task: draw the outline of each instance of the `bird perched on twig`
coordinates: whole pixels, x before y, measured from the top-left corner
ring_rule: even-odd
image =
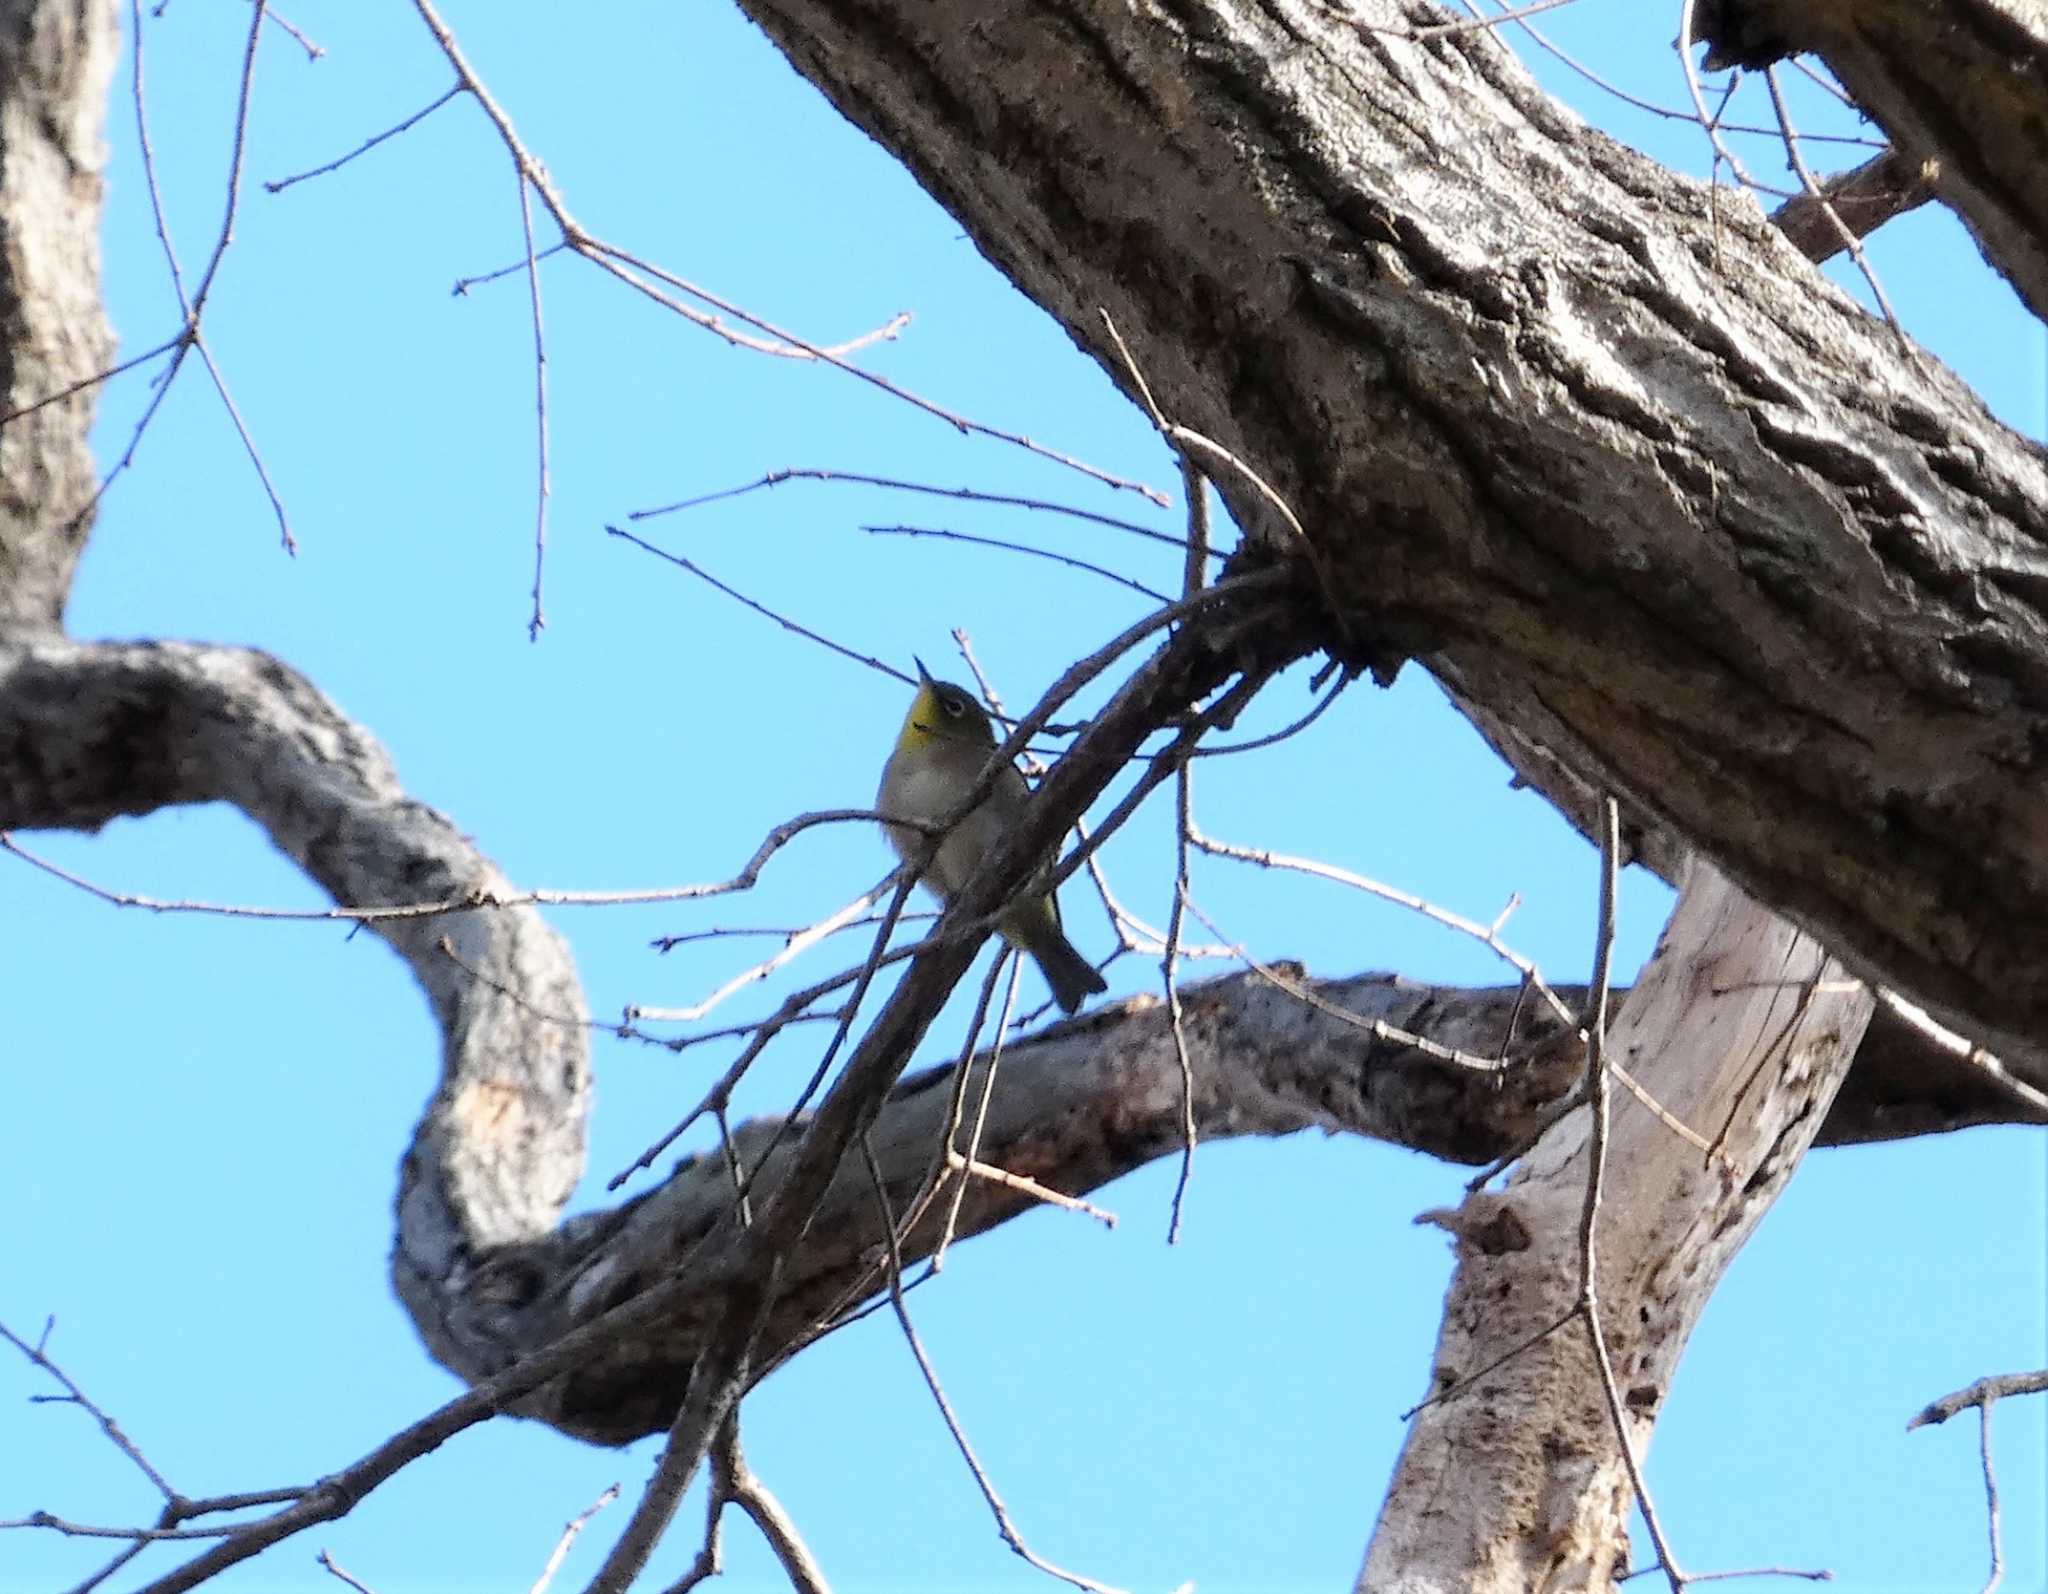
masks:
[[[920,685],[883,773],[875,807],[881,814],[909,823],[883,825],[893,849],[907,864],[921,857],[929,844],[929,832],[917,826],[935,826],[953,814],[978,783],[998,744],[990,717],[973,695],[957,685],[935,680],[919,660]],[[1033,957],[1062,1010],[1072,1014],[1090,994],[1106,991],[1106,981],[1064,935],[1049,879],[1055,859],[1050,854],[998,921],[1003,939]],[[994,775],[985,797],[943,836],[921,878],[942,901],[951,901],[985,856],[1019,820],[1031,794],[1024,775],[1006,763]]]

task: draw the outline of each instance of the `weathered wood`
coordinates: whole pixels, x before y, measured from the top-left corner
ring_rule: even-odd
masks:
[[[1284,623],[1342,652],[1423,657],[1518,759],[1544,758],[1587,791],[1623,790],[1650,836],[1705,848],[1745,884],[2040,1077],[2048,1031],[2048,833],[2037,796],[2048,733],[2048,480],[2039,451],[1815,277],[1748,205],[1704,193],[1561,115],[1483,35],[1413,43],[1397,30],[1436,14],[1379,9],[1389,33],[1314,1],[923,6],[907,0],[751,0],[756,18],[841,106],[902,156],[998,263],[1113,371],[1097,311],[1112,309],[1165,409],[1248,458],[1302,515],[1325,572]],[[452,823],[407,799],[377,744],[301,679],[260,654],[184,645],[86,646],[52,639],[86,523],[88,395],[6,424],[0,464],[0,824],[82,827],[184,801],[233,801],[343,904],[503,896],[506,884]],[[482,908],[380,926],[426,990],[444,1034],[443,1075],[403,1168],[394,1276],[435,1355],[475,1379],[670,1268],[731,1211],[724,1169],[694,1162],[640,1202],[554,1227],[581,1164],[588,1081],[580,993],[566,950],[530,909]],[[87,376],[108,358],[94,256],[109,5],[3,0],[0,11],[0,389],[10,410]],[[1197,1122],[1206,1136],[1339,1127],[1478,1161],[1514,1143],[1576,1071],[1573,1047],[1538,1048],[1495,1086],[1242,979],[1192,995]],[[1178,1148],[1179,1074],[1156,1006],[1129,1002],[1012,1051],[984,1158],[1071,1191]],[[1696,1305],[1643,1257],[1721,1260],[1757,1205],[1679,1181],[1612,1237],[1611,1299],[1653,1302],[1655,1342],[1615,1330],[1652,1404]],[[725,1276],[708,1267],[696,1307],[553,1389],[536,1411],[569,1431],[620,1440],[665,1424]],[[865,1184],[842,1169],[788,1265],[770,1336],[786,1345],[852,1291],[872,1258]],[[1579,1470],[1543,1473],[1556,1566],[1596,1572],[1615,1525],[1613,1457],[1575,1407]],[[1502,1013],[1368,980],[1320,989],[1365,1014],[1482,1051]],[[909,1191],[936,1136],[942,1083],[927,1075],[872,1104],[892,1191]],[[1909,1062],[1859,1133],[1998,1112],[1968,1070],[1918,1078]],[[1798,1122],[1774,1151],[1746,1141],[1768,1193],[1827,1094],[1820,1076],[1743,1099],[1752,1140],[1785,1111]],[[1981,186],[2018,219],[2004,258],[2024,278],[2036,206],[2023,171]],[[1541,1162],[1504,1200],[1569,1208],[1572,1168]],[[1298,550],[1241,482],[1223,482],[1243,523],[1282,560]],[[1001,1222],[1024,1198],[976,1185],[961,1232]],[[1677,1178],[1638,1128],[1647,1162],[1613,1200]],[[1519,1486],[1518,1458],[1484,1452],[1472,1485]],[[1455,1296],[1445,1361],[1472,1367],[1471,1325]],[[1800,967],[1812,952],[1765,925],[1755,939]],[[1828,1048],[1809,1007],[1796,1026],[1816,1070]],[[1774,1008],[1739,993],[1721,998],[1761,1024]],[[1560,1366],[1558,1388],[1584,1404],[1583,1369]]]
[[[1669,1112],[1715,1148],[1706,1156],[1616,1086],[1596,1244],[1602,1323],[1638,1458],[1643,1454],[1686,1340],[1722,1274],[1802,1157],[1841,1082],[1870,1012],[1871,998],[1813,943],[1704,866],[1697,864],[1661,944],[1612,1027],[1608,1052]],[[1357,1586],[1363,1592],[1491,1594],[1610,1589],[1629,1562],[1626,1526],[1633,1493],[1583,1321],[1574,1319],[1512,1356],[1510,1352],[1571,1312],[1579,1284],[1580,1226],[1591,1164],[1590,1107],[1580,1107],[1545,1136],[1499,1194],[1481,1192],[1438,1220],[1456,1236],[1458,1258],[1427,1393],[1440,1397],[1415,1417]]]
[[[96,477],[87,438],[98,395],[88,387],[31,410],[104,370],[113,360],[114,340],[100,297],[99,226],[106,152],[103,132],[116,43],[113,0],[0,0],[0,419],[0,632],[55,629],[62,615],[75,566],[90,528]]]
[[[1828,0],[1711,0],[1698,8],[1699,38],[1711,44],[1710,61],[1762,68],[1799,52],[1818,54],[1866,115],[1883,127],[1895,146],[1915,157],[1936,156],[1931,173],[1936,192],[1963,219],[1991,263],[2038,316],[2048,316],[2048,8],[2038,0]]]
[[[2048,1031],[2048,830],[2038,799],[2048,748],[2048,474],[2039,446],[1995,422],[1962,383],[1828,285],[1745,197],[1707,192],[1560,112],[1490,35],[1470,30],[1418,43],[1401,35],[1443,17],[1429,6],[1296,0],[1071,0],[934,7],[917,0],[744,0],[747,11],[835,104],[904,161],[998,266],[1124,384],[1100,314],[1110,311],[1166,414],[1230,447],[1288,500],[1316,546],[1353,635],[1415,653],[1464,700],[1709,855],[1738,882],[1958,1029],[2010,1057],[2041,1050]],[[1283,554],[1292,541],[1239,481],[1221,482],[1241,520]]]
[[[484,1376],[676,1264],[731,1209],[731,1184],[719,1157],[685,1160],[649,1195],[554,1227],[581,1170],[589,1077],[582,999],[568,951],[533,907],[503,905],[372,925],[406,961],[444,1027],[443,1075],[403,1168],[393,1278],[434,1354],[466,1379]],[[0,828],[89,827],[171,802],[233,801],[339,902],[361,906],[515,896],[496,868],[446,819],[407,797],[380,746],[300,677],[260,653],[176,644],[79,644],[55,640],[0,650]],[[1581,1047],[1551,1010],[1508,987],[1471,991],[1420,986],[1387,974],[1316,982],[1290,969],[1316,998],[1309,1006],[1250,973],[1188,989],[1186,1023],[1202,1139],[1320,1130],[1362,1134],[1473,1165],[1525,1144],[1579,1075]],[[1180,1147],[1181,1078],[1160,1002],[1138,996],[1010,1046],[981,1151],[984,1161],[1079,1195]],[[1843,1140],[1887,1138],[1990,1121],[2039,1121],[1994,1080],[1887,1016],[1873,1026],[1823,1135]],[[675,1333],[620,1345],[544,1410],[550,1421],[592,1437],[622,1441],[661,1425],[687,1372],[695,1341]],[[872,1288],[872,1200],[863,1177],[846,1176],[788,1263],[770,1337],[787,1346],[833,1303]],[[951,1070],[904,1078],[883,1105],[874,1134],[893,1197],[906,1201],[939,1143]],[[961,1235],[981,1233],[1030,1204],[1015,1191],[977,1181],[961,1211]],[[1401,1041],[1396,1030],[1483,1058],[1513,1058],[1499,1075],[1471,1069]],[[741,1153],[756,1158],[780,1126],[771,1120],[740,1127]],[[928,1227],[910,1237],[913,1257],[934,1240]]]

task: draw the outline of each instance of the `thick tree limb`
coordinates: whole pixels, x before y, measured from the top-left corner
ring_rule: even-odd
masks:
[[[1815,279],[1750,209],[1725,207],[1557,113],[1483,36],[1410,44],[1307,1],[928,8],[897,0],[754,0],[754,14],[845,109],[899,152],[1004,268],[1101,358],[1099,308],[1112,309],[1168,414],[1248,458],[1300,515],[1329,579],[1255,640],[1271,654],[1323,643],[1375,660],[1418,653],[1508,745],[1632,800],[1644,833],[1705,847],[1744,882],[2039,1078],[2048,1068],[2048,971],[2032,951],[2048,928],[2048,830],[2035,821],[2048,721],[2048,479],[2039,454]],[[20,642],[59,617],[91,489],[82,394],[8,423],[0,444],[0,699],[0,825],[85,827],[177,802],[229,800],[342,903],[472,902],[444,917],[378,925],[426,990],[444,1035],[443,1075],[402,1171],[394,1279],[435,1356],[473,1382],[663,1280],[662,1306],[521,1407],[569,1431],[612,1442],[667,1428],[708,1345],[736,1372],[786,1350],[877,1284],[871,1193],[839,1153],[870,1130],[893,1203],[908,1201],[937,1147],[946,1095],[934,1077],[888,1083],[972,949],[935,947],[859,1048],[845,1085],[762,1170],[763,1226],[740,1235],[723,1166],[690,1161],[638,1202],[554,1227],[581,1165],[588,1082],[582,999],[565,949],[531,910],[484,906],[508,888],[447,820],[407,800],[380,748],[299,677],[262,655],[210,647]],[[1189,992],[1188,1042],[1203,1136],[1342,1128],[1481,1162],[1523,1140],[1579,1069],[1569,1038],[1528,1030],[1505,1077],[1452,1070],[1245,978]],[[0,391],[11,410],[82,379],[106,361],[93,255],[107,7],[0,2]],[[1180,1146],[1182,1074],[1159,1010],[1144,1001],[1099,1013],[1010,1053],[981,1159],[1077,1192]],[[1786,1170],[1827,1093],[1818,1034],[1811,1078],[1748,1098],[1758,1190],[1645,1201],[1641,1230],[1612,1228],[1620,1286],[1662,1311],[1654,1341],[1614,1333],[1653,1405],[1696,1307],[1626,1265],[1659,1254],[1721,1262]],[[1842,1139],[1992,1119],[2002,1106],[1956,1058],[1926,1069],[1896,1034],[1897,1062]],[[1064,761],[1034,815],[1053,834],[1148,715],[1227,674],[1226,661],[1179,653],[1087,757]],[[1501,994],[1461,1002],[1369,980],[1328,987],[1339,1003],[1484,1054],[1507,1029]],[[1578,1475],[1542,1477],[1576,1554],[1613,1536],[1612,1455],[1581,1425]],[[964,1234],[1004,1221],[1028,1196],[976,1180],[960,1214]],[[1542,1158],[1508,1203],[1569,1187],[1569,1165]],[[1281,560],[1298,551],[1241,492],[1238,517]],[[1681,1108],[1725,1075],[1726,1058],[1673,1084]],[[742,1129],[742,1154],[760,1156],[778,1125]],[[1557,1389],[1581,1401],[1583,1373],[1564,1365]],[[1522,1460],[1484,1456],[1499,1486]],[[1765,1114],[1792,1111],[1776,1152]],[[1759,941],[1808,957],[1774,928]]]
[[[1819,193],[1802,193],[1780,206],[1771,219],[1802,254],[1819,265],[1847,248],[1843,232],[1860,239],[1902,214],[1910,212],[1936,197],[1935,174],[1938,162],[1908,158],[1895,150],[1889,150],[1856,168],[1835,175],[1820,185]]]
[[[2036,0],[1946,0],[1935,6],[1916,0],[1715,0],[1699,7],[1700,38],[1711,44],[1710,63],[1759,67],[1795,53],[1817,53],[1854,99],[1903,152],[1938,157],[1932,176],[1936,192],[1968,225],[1992,267],[2008,280],[2037,316],[2048,316],[2048,49],[2048,10]]]
[[[100,299],[98,230],[106,153],[103,130],[116,41],[112,0],[0,0],[0,278],[0,631],[56,628],[68,596],[72,572],[90,527],[95,478],[87,440],[96,394],[83,384],[112,362],[113,338]]]
[[[531,907],[482,907],[373,925],[405,959],[444,1027],[443,1075],[403,1167],[393,1278],[434,1354],[467,1379],[485,1377],[668,1270],[731,1209],[730,1179],[718,1155],[685,1160],[658,1191],[556,1230],[554,1222],[581,1166],[588,1073],[582,1002],[567,951]],[[171,644],[76,644],[55,640],[0,650],[0,828],[89,827],[174,802],[233,801],[340,902],[357,906],[513,896],[497,870],[442,817],[404,796],[382,748],[276,660],[244,650]],[[1515,990],[1437,991],[1382,974],[1313,984],[1317,1008],[1244,974],[1185,992],[1201,1138],[1317,1129],[1363,1134],[1460,1162],[1483,1164],[1529,1140],[1581,1068],[1576,1040]],[[1067,1193],[1083,1193],[1180,1147],[1180,1075],[1161,1005],[1147,996],[1065,1023],[1007,1050],[980,1159]],[[1991,1080],[1887,1014],[1874,1023],[1823,1137],[1846,1142],[2033,1117]],[[673,1325],[702,1317],[678,1310],[661,1335],[624,1339],[532,1409],[575,1433],[618,1442],[666,1425],[697,1344]],[[875,1286],[871,1192],[857,1168],[831,1182],[825,1206],[788,1259],[767,1334],[778,1348],[803,1337],[834,1305]],[[902,1079],[879,1108],[873,1133],[894,1203],[906,1206],[941,1142],[950,1070]],[[1027,1194],[975,1179],[962,1206],[961,1234],[981,1233],[1032,1204]],[[1514,1057],[1502,1074],[1472,1071],[1373,1034],[1372,1019],[1473,1055]],[[740,1127],[738,1151],[751,1164],[781,1127],[769,1120]],[[936,1235],[929,1223],[908,1236],[909,1255],[923,1256]],[[721,1274],[705,1270],[700,1300],[715,1300]],[[439,950],[444,935],[460,946],[460,964]]]
[[[1666,1109],[1713,1145],[1706,1157],[1619,1091],[1606,1159],[1597,1253],[1605,1341],[1640,1459],[1692,1328],[1724,1270],[1797,1165],[1840,1082],[1872,1005],[1868,991],[1845,979],[1813,942],[1744,897],[1706,866],[1697,865],[1657,954],[1629,998],[1607,1044]],[[1628,1563],[1626,1521],[1634,1496],[1611,1410],[1580,1321],[1570,1320],[1579,1271],[1580,1216],[1589,1178],[1590,1113],[1582,1106],[1545,1136],[1500,1194],[1480,1193],[1437,1219],[1458,1238],[1459,1265],[1448,1296],[1430,1393],[1412,1428],[1357,1585],[1360,1590],[1524,1594],[1529,1590],[1610,1589]]]
[[[1380,30],[1439,19],[1423,7],[1153,0],[932,8],[906,0],[748,0],[746,9],[835,104],[900,157],[998,265],[1121,381],[1098,311],[1111,311],[1166,413],[1234,450],[1285,496],[1319,548],[1354,633],[1417,654],[1464,698],[1711,855],[1742,884],[1959,1029],[2006,1055],[2040,1054],[2048,1025],[2048,828],[2035,823],[2048,725],[2048,473],[2038,447],[1995,423],[1963,385],[1828,286],[1744,199],[1720,200],[1559,113],[1490,37],[1470,31],[1419,44]],[[1233,493],[1239,518],[1265,535],[1261,506]]]
[[[0,828],[93,829],[113,818],[182,803],[227,801],[249,816],[338,903],[353,906],[485,900],[512,894],[501,873],[439,813],[405,796],[384,750],[297,673],[253,650],[169,643],[85,645],[54,639],[0,648]],[[407,962],[443,1031],[442,1076],[402,1166],[393,1282],[434,1354],[453,1368],[475,1370],[478,1349],[504,1328],[502,1303],[473,1289],[475,1269],[499,1247],[549,1232],[583,1170],[590,1083],[584,1000],[569,952],[535,909],[527,906],[378,922],[371,927]]]

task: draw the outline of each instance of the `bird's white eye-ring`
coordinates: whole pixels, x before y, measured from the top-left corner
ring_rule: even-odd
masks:
[[[956,718],[961,716],[964,712],[964,707],[958,700],[950,697],[942,700],[946,712],[951,716]]]

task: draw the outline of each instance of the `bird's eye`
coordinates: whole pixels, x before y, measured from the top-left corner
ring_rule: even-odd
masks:
[[[961,716],[965,710],[963,704],[956,698],[948,697],[942,700],[946,712],[951,716],[956,718]]]

